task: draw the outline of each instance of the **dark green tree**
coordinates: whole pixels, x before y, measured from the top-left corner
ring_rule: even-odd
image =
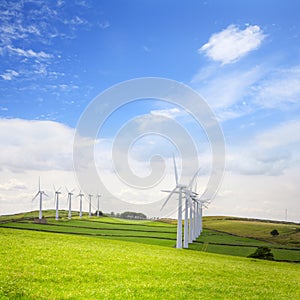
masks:
[[[263,259],[268,260],[274,260],[274,256],[272,252],[271,254],[271,249],[265,246],[261,246],[263,247],[258,247],[255,252],[249,255],[248,257],[253,258]]]
[[[273,236],[278,236],[279,234],[278,230],[276,229],[273,230],[269,233]]]

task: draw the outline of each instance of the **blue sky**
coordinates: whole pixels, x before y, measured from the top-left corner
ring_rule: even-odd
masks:
[[[72,171],[72,139],[77,122],[85,108],[100,92],[122,81],[140,77],[151,76],[168,78],[187,84],[199,92],[211,107],[219,119],[225,136],[227,152],[227,167],[222,188],[207,213],[283,219],[286,207],[291,220],[300,221],[298,179],[300,174],[299,136],[300,124],[300,62],[299,15],[300,3],[295,1],[72,1],[0,1],[0,103],[1,139],[0,198],[3,212],[9,212],[32,208],[25,205],[34,191],[37,176],[42,174],[50,189],[56,178],[75,186]],[[172,117],[192,131],[194,138],[200,133],[170,106],[154,101],[146,101],[123,108],[112,117],[103,135],[107,142],[124,122],[136,116],[158,112]],[[106,210],[114,209],[107,204]]]

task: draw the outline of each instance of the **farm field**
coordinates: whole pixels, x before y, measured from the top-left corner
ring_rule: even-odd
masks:
[[[0,275],[0,299],[189,299],[300,299],[299,278],[300,265],[292,263],[273,262],[207,253],[196,251],[188,251],[152,245],[84,236],[4,228],[0,228],[0,266],[2,271]]]
[[[204,229],[200,237],[194,243],[189,245],[189,250],[191,250],[246,257],[255,251],[258,246],[266,246],[272,249],[275,260],[284,261],[300,262],[300,247],[295,247],[298,241],[293,228],[299,229],[299,225],[295,224],[282,224],[242,220],[234,220],[225,218],[213,217],[204,217]],[[176,223],[172,222],[144,221],[136,221],[105,217],[93,217],[89,218],[86,214],[81,220],[76,216],[69,220],[65,211],[60,212],[62,218],[56,222],[53,211],[45,211],[46,222],[42,224],[36,223],[33,218],[38,214],[34,212],[7,217],[0,217],[0,227],[20,229],[24,230],[37,231],[87,236],[104,239],[129,241],[139,243],[157,245],[168,247],[175,247],[176,241]],[[284,232],[284,238],[272,237],[269,232],[276,227],[281,233],[279,236]],[[287,240],[290,235],[293,243],[285,244],[281,240]],[[211,225],[215,229],[208,229]],[[258,225],[260,230],[256,232]],[[247,237],[251,233],[253,237]]]
[[[268,242],[273,244],[277,244],[294,247],[300,247],[300,224],[270,221],[245,219],[229,217],[205,217],[203,223],[204,228],[215,230],[243,237],[251,238]],[[273,236],[269,233],[274,229],[278,229],[279,235],[277,236]]]

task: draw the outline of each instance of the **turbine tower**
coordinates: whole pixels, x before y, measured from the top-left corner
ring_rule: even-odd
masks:
[[[80,197],[80,210],[79,217],[82,218],[82,199],[84,195],[81,191],[80,192],[77,196],[78,197]]]
[[[101,195],[99,194],[97,194],[97,217],[99,217],[100,203],[100,199]]]
[[[55,219],[58,220],[59,220],[59,195],[61,194],[60,189],[61,189],[60,187],[57,191],[54,185],[53,187],[55,192],[55,201],[56,211],[56,215]]]
[[[174,154],[173,155],[173,160],[174,168],[175,180],[176,184],[173,190],[171,191],[162,191],[165,192],[169,192],[169,195],[165,201],[161,209],[162,210],[175,192],[179,194],[178,207],[178,216],[177,229],[177,233],[176,248],[182,248],[182,203],[183,193],[185,190],[187,186],[182,184],[178,183],[178,176],[176,164]]]
[[[39,178],[38,187],[38,191],[37,193],[32,200],[33,201],[38,197],[36,196],[40,196],[39,199],[39,220],[43,219],[42,218],[42,204],[43,196],[44,194],[47,198],[48,196],[45,192],[41,190],[40,180],[40,176]]]
[[[91,194],[87,195],[89,196],[89,217],[91,217],[91,213],[92,199],[93,195]]]
[[[71,208],[72,197],[74,189],[73,189],[70,191],[66,188],[68,195],[68,202],[69,206],[68,215],[68,219],[71,219],[72,215]]]
[[[82,218],[82,197],[85,195],[81,193],[81,190],[77,196],[77,198],[78,196],[80,200],[79,201],[79,218]]]

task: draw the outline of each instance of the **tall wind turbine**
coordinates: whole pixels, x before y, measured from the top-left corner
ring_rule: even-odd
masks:
[[[99,194],[97,194],[97,217],[99,217],[100,203],[100,199],[101,195]]]
[[[61,194],[60,189],[61,189],[60,187],[57,191],[54,185],[53,187],[55,192],[55,201],[56,211],[56,215],[55,219],[58,220],[59,220],[59,195]]]
[[[200,170],[201,169],[198,169],[193,176],[188,186],[185,191],[185,197],[186,195],[185,204],[185,209],[184,230],[184,248],[188,248],[188,243],[191,243],[193,240],[192,235],[193,237],[194,230],[195,224],[194,226],[193,209],[193,203],[195,200],[195,198],[198,194],[192,190],[193,184]],[[189,217],[190,214],[190,219]]]
[[[81,191],[80,192],[77,196],[78,197],[80,197],[80,212],[79,215],[81,219],[82,217],[82,199],[84,195]]]
[[[161,209],[162,210],[175,192],[179,194],[178,207],[178,216],[177,229],[177,233],[176,248],[182,248],[182,203],[183,193],[187,186],[182,184],[178,183],[178,176],[176,164],[174,154],[173,155],[173,160],[174,168],[175,180],[176,184],[173,190],[171,191],[170,192]],[[170,191],[165,191],[165,192],[169,192]]]
[[[89,217],[91,217],[91,213],[92,199],[93,195],[91,194],[87,195],[89,196]]]
[[[68,195],[68,202],[69,206],[68,215],[68,219],[71,219],[72,215],[71,209],[71,205],[72,197],[74,189],[70,191],[66,188]]]
[[[39,178],[38,187],[38,191],[37,193],[32,200],[33,201],[38,197],[36,196],[40,196],[39,199],[39,218],[41,221],[42,217],[42,204],[43,196],[44,194],[47,198],[48,196],[45,192],[41,190],[40,180],[40,176]]]

